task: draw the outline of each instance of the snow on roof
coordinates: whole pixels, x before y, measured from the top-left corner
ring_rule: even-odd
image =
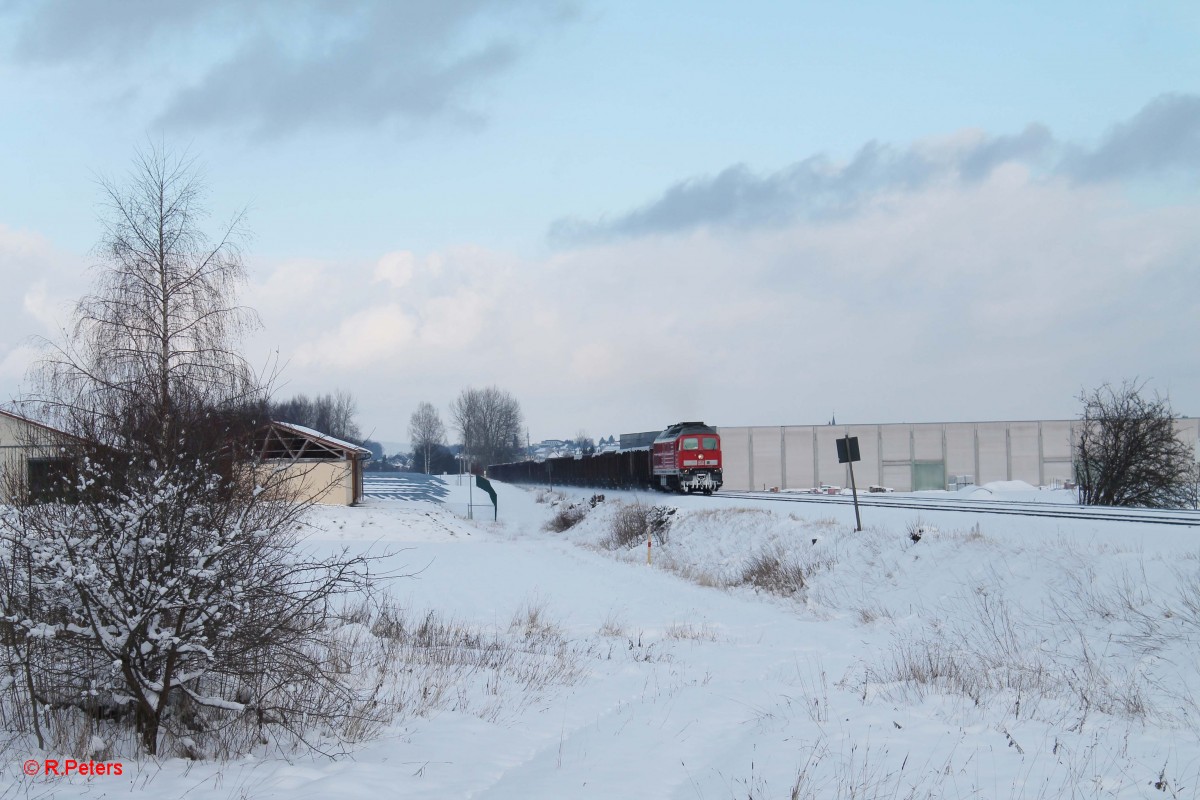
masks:
[[[369,449],[360,446],[307,427],[291,423],[273,421],[272,425],[292,432],[298,435],[315,440],[329,447],[346,450],[362,455],[373,455]]]
[[[58,435],[81,441],[80,437],[74,435],[60,429],[15,412],[0,409],[0,415],[43,430]]]

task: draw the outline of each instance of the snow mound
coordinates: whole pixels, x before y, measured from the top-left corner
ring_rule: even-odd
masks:
[[[1011,480],[1007,481],[997,481],[989,482],[978,488],[982,488],[988,490],[993,493],[1012,492],[1023,492],[1036,491],[1037,487],[1020,480]]]

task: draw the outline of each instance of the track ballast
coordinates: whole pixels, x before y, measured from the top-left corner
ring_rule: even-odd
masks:
[[[1126,509],[1105,507],[1011,501],[962,500],[906,496],[899,497],[866,493],[858,495],[859,506],[867,506],[934,511],[998,514],[1006,515],[1103,521],[1134,522],[1168,525],[1200,527],[1200,511],[1169,509]],[[821,504],[852,504],[853,498],[847,495],[794,494],[789,493],[721,491],[714,494],[714,498]]]

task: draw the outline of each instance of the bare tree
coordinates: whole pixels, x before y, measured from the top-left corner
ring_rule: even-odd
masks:
[[[330,710],[311,698],[342,698],[348,692],[328,665],[323,627],[335,595],[367,586],[369,578],[364,558],[304,556],[295,550],[296,524],[308,507],[286,472],[261,468],[254,459],[262,429],[265,390],[236,348],[238,335],[255,317],[236,303],[236,290],[245,274],[237,248],[240,215],[213,240],[201,231],[203,186],[191,161],[156,149],[140,154],[127,183],[102,183],[109,210],[95,292],[77,303],[74,324],[30,377],[37,388],[27,406],[66,431],[76,467],[64,475],[75,502],[25,503],[0,511],[0,602],[4,625],[0,642],[25,644],[5,651],[23,666],[25,696],[35,720],[45,713],[79,711],[128,720],[136,727],[145,752],[158,753],[164,729],[186,742],[233,723],[290,725],[299,730]]]
[[[451,414],[465,450],[475,464],[485,466],[510,460],[520,451],[523,420],[519,402],[509,393],[494,386],[481,389],[465,388],[451,405]]]
[[[1119,388],[1107,384],[1079,396],[1083,406],[1075,449],[1075,470],[1081,504],[1093,505],[1156,507],[1196,506],[1196,457],[1191,447],[1177,437],[1173,415],[1168,399],[1157,394],[1152,399],[1143,395],[1144,384],[1126,380]]]
[[[420,457],[423,463],[424,473],[430,474],[431,458],[437,448],[445,444],[445,427],[436,409],[432,404],[422,401],[410,417],[409,436],[415,457]]]
[[[584,455],[592,455],[595,451],[595,441],[590,437],[586,431],[581,429],[577,433],[575,437],[572,441],[576,449]]]
[[[212,240],[202,232],[204,186],[191,159],[171,157],[159,148],[139,153],[126,183],[101,182],[106,208],[104,236],[96,251],[100,259],[95,292],[79,301],[66,342],[54,343],[38,371],[39,401],[43,414],[69,429],[78,428],[94,441],[128,450],[150,446],[161,459],[176,451],[171,421],[176,408],[244,406],[261,397],[255,375],[234,347],[242,332],[258,323],[253,312],[235,304],[235,289],[246,278],[238,244],[245,238],[239,213]],[[132,429],[144,430],[124,414],[132,407],[151,415],[160,433],[153,442],[131,441]]]
[[[338,438],[356,443],[362,443],[362,433],[355,419],[357,412],[357,402],[351,394],[339,389],[333,393],[322,395],[312,399],[301,393],[286,401],[271,401],[268,413],[273,420],[305,426]]]

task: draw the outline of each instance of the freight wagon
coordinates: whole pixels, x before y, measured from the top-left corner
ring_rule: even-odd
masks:
[[[722,486],[722,462],[719,436],[715,429],[700,422],[675,423],[659,433],[622,434],[622,450],[578,458],[569,457],[491,465],[487,467],[487,476],[506,482],[582,486],[601,488],[649,489],[710,494]],[[637,445],[626,449],[626,443]]]

